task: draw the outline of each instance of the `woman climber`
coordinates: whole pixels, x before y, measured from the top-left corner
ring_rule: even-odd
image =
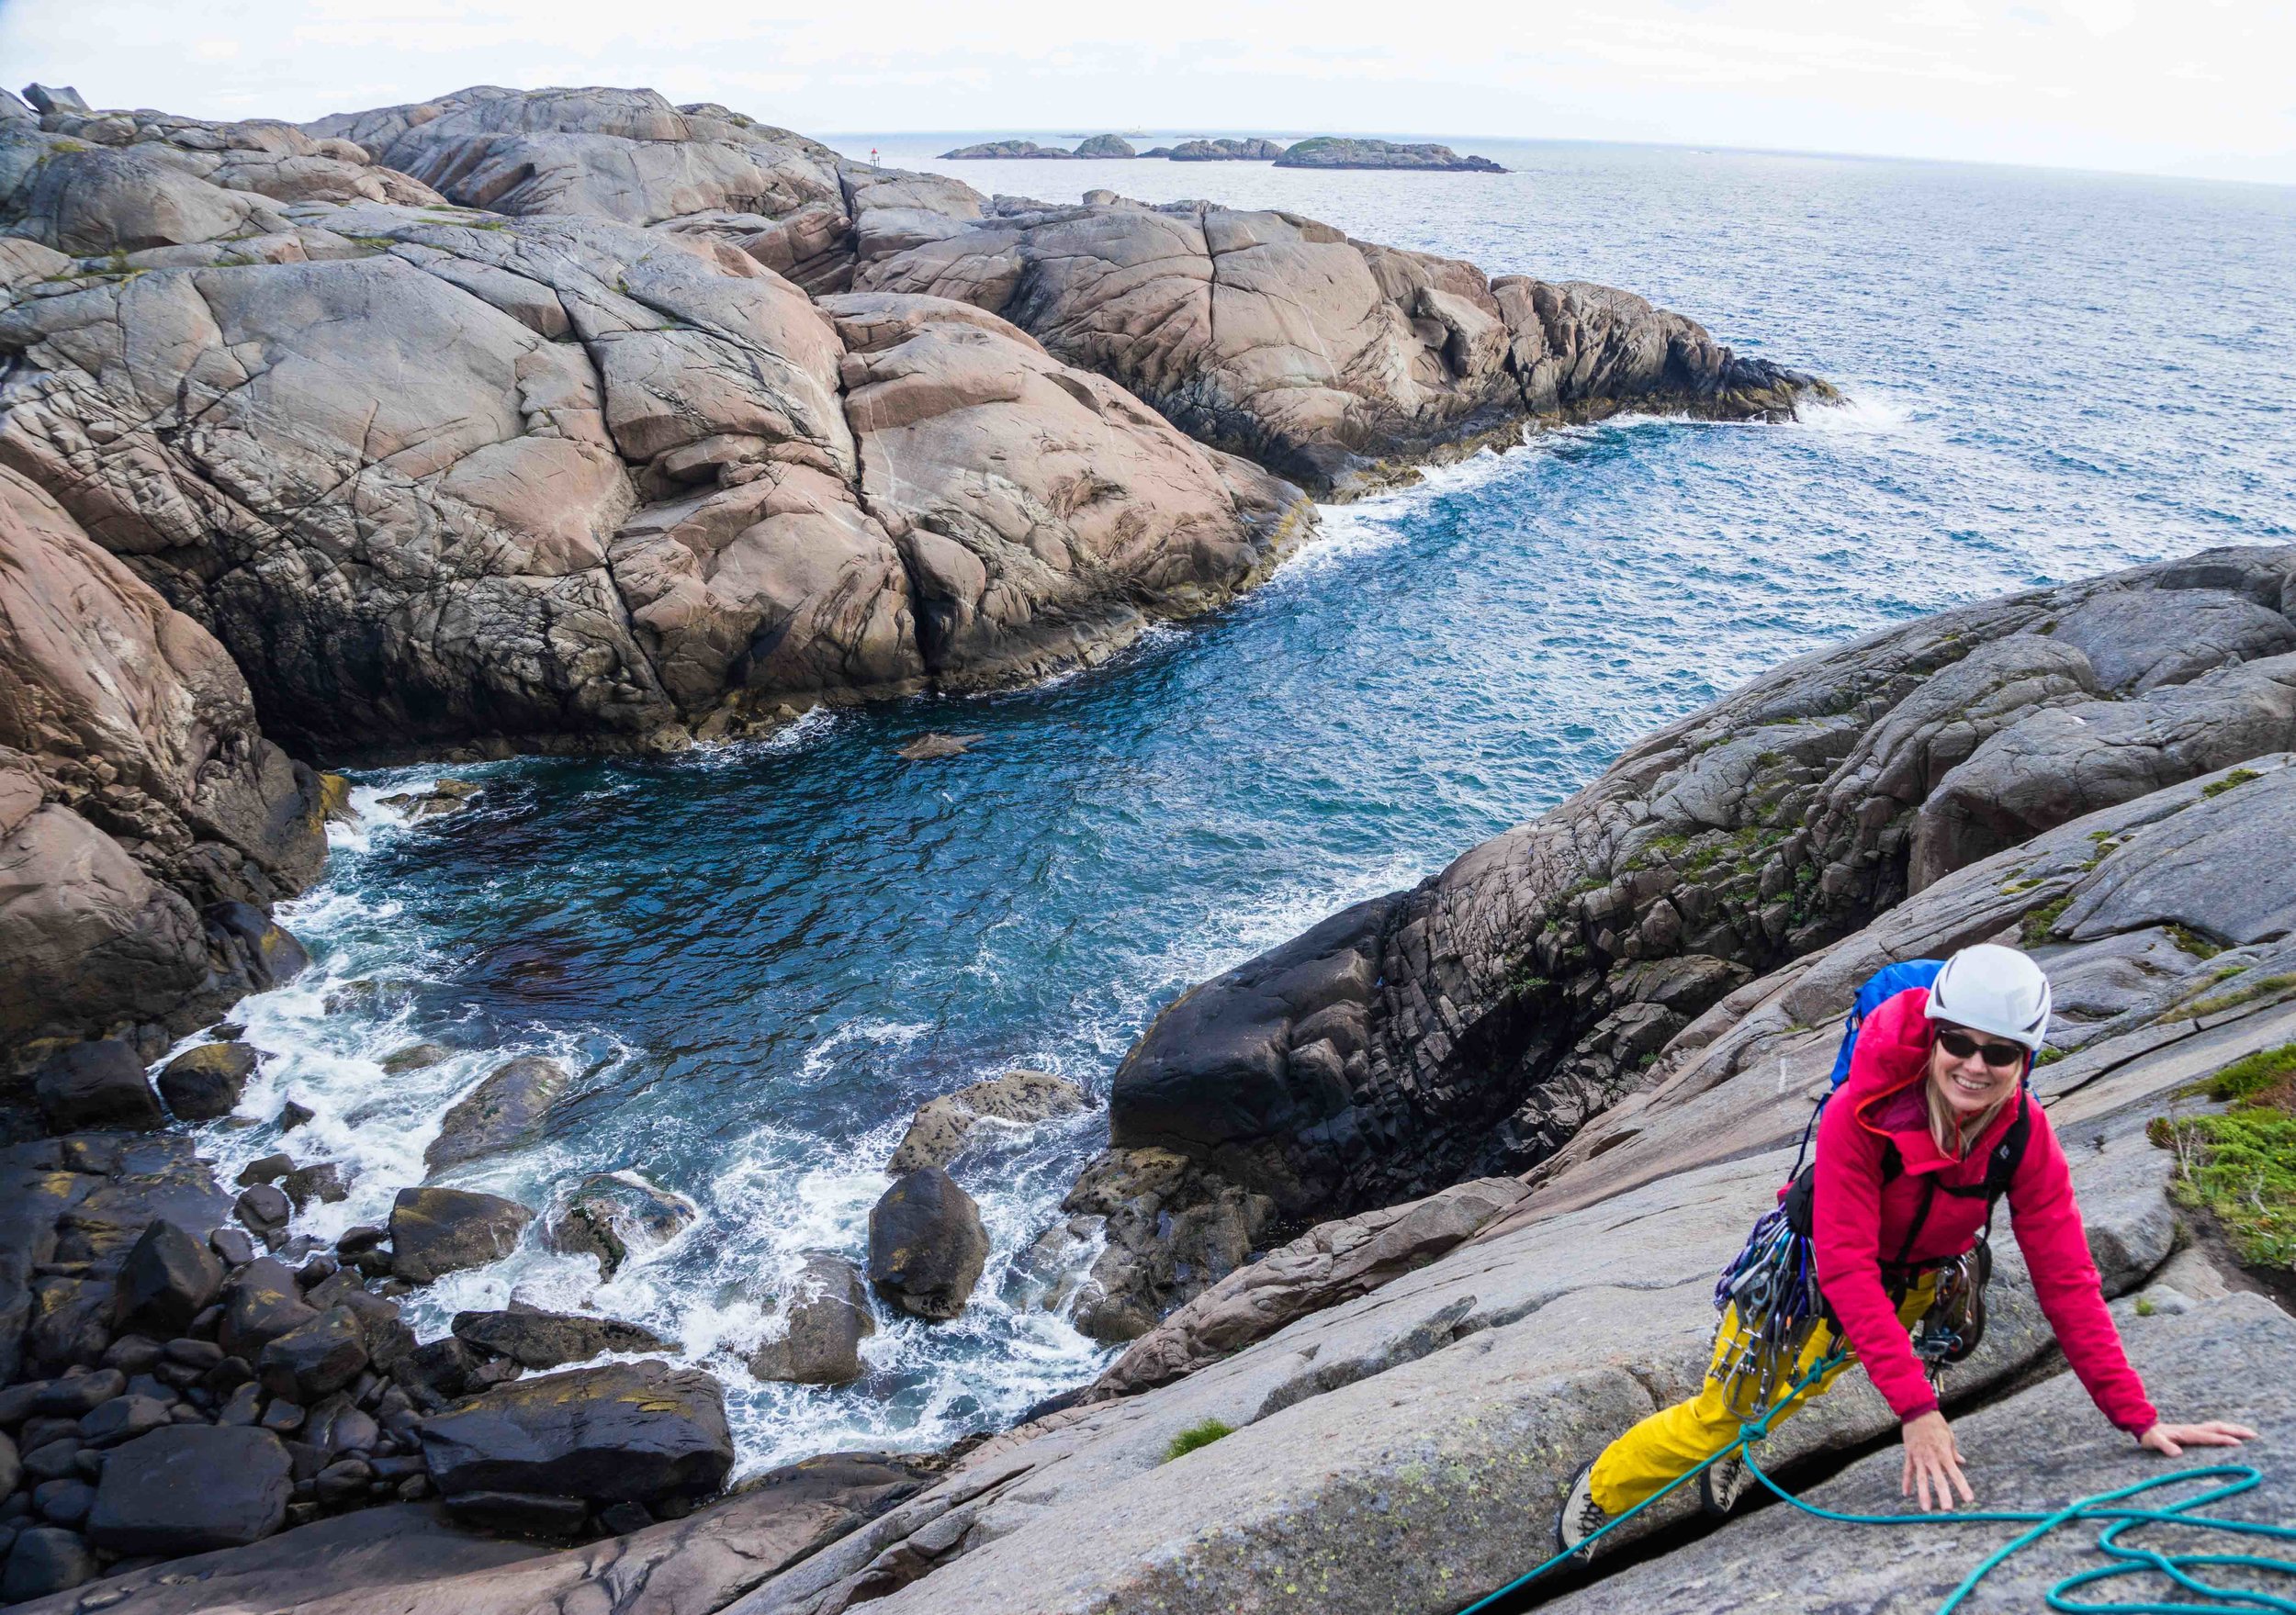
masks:
[[[1716,1287],[1722,1314],[1708,1376],[1697,1396],[1643,1419],[1577,1474],[1557,1517],[1558,1545],[1567,1552],[1737,1440],[1741,1426],[1776,1409],[1772,1426],[1833,1383],[1848,1357],[1797,1393],[1791,1389],[1844,1340],[1902,1423],[1902,1491],[1927,1510],[1975,1501],[1932,1376],[1970,1351],[1983,1328],[1987,1231],[1995,1200],[2004,1194],[2043,1310],[2085,1389],[2110,1421],[2158,1453],[2176,1457],[2187,1446],[2234,1446],[2256,1433],[2234,1422],[2162,1423],[2124,1354],[2089,1254],[2064,1152],[2025,1080],[2043,1044],[2052,1003],[2048,979],[2029,957],[2011,948],[1981,944],[1960,951],[1943,965],[1894,966],[1867,987],[1870,994],[1920,978],[1853,1018],[1839,1093],[1819,1113],[1814,1169],[1796,1174]],[[1705,1507],[1727,1513],[1744,1476],[1734,1455],[1700,1475]]]

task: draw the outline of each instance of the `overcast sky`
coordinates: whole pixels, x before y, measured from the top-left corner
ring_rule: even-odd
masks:
[[[75,84],[96,107],[145,106],[219,118],[315,115],[423,98],[473,83],[651,84],[676,101],[713,100],[810,133],[1150,129],[1609,139],[2065,165],[2296,183],[2296,5],[2288,0],[1599,0],[1407,6],[1351,1],[1171,0],[1098,6],[1077,0],[1005,0],[994,5],[851,0],[805,6],[727,0],[645,5],[621,0],[0,0],[0,59],[11,87],[33,79]]]

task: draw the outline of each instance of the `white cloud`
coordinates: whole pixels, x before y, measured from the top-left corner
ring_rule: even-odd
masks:
[[[93,101],[240,118],[254,111],[291,118],[425,97],[477,82],[649,84],[679,101],[719,100],[775,122],[818,132],[1159,128],[1632,139],[2296,179],[2296,116],[2286,65],[2296,59],[2296,9],[2279,0],[1460,0],[1431,28],[1399,31],[1390,0],[1326,0],[1312,9],[1269,0],[1161,0],[1150,6],[1079,7],[1073,0],[1008,0],[996,8],[898,0],[630,7],[625,0],[216,0],[188,7],[156,0],[0,0],[0,59],[24,78],[76,84]]]

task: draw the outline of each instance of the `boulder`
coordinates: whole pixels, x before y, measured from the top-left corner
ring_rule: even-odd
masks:
[[[451,1057],[452,1051],[439,1044],[424,1041],[405,1046],[386,1056],[379,1063],[386,1074],[400,1074],[411,1071],[426,1069],[443,1062]]]
[[[166,1119],[145,1075],[141,1061],[126,1044],[109,1038],[73,1045],[52,1056],[39,1068],[33,1087],[43,1117],[53,1132],[118,1128],[139,1130],[157,1129]]]
[[[402,1189],[395,1198],[389,1222],[394,1273],[411,1284],[426,1284],[447,1273],[489,1264],[510,1253],[535,1213],[509,1199],[477,1192],[432,1187]]]
[[[152,1396],[129,1394],[100,1404],[80,1420],[80,1435],[89,1447],[101,1449],[115,1446],[171,1424],[171,1404]]]
[[[1138,155],[1135,150],[1122,136],[1112,133],[1104,133],[1086,138],[1076,146],[1071,155],[1080,159],[1130,159]]]
[[[947,1320],[961,1312],[984,1268],[989,1243],[974,1201],[940,1167],[926,1167],[897,1179],[870,1212],[869,1277],[873,1287],[888,1303],[915,1317]]]
[[[425,1167],[433,1174],[474,1159],[505,1151],[530,1138],[568,1083],[568,1073],[556,1061],[536,1057],[520,1057],[499,1067],[448,1110],[442,1122],[440,1135],[424,1150]]]
[[[294,1211],[293,1201],[283,1189],[272,1183],[258,1183],[244,1191],[234,1204],[235,1213],[245,1226],[260,1235],[272,1236],[284,1229]],[[276,1245],[280,1241],[273,1238],[270,1242]]]
[[[707,1495],[722,1484],[734,1458],[720,1387],[707,1374],[647,1362],[567,1371],[501,1385],[424,1420],[422,1432],[424,1459],[433,1484],[447,1497],[474,1492],[517,1492],[605,1501],[655,1501]]]
[[[230,1114],[259,1063],[254,1052],[242,1043],[233,1041],[202,1045],[175,1057],[161,1071],[156,1085],[169,1110],[179,1119],[193,1122],[217,1119]]]
[[[277,1531],[283,1521],[292,1485],[287,1452],[270,1431],[244,1427],[186,1425],[158,1430],[114,1449],[103,1471],[86,1528],[95,1545],[125,1555],[177,1555],[244,1545]]]
[[[0,1576],[0,1602],[15,1604],[69,1590],[93,1579],[97,1571],[96,1561],[84,1537],[72,1531],[48,1526],[35,1526],[18,1531]]]
[[[1088,1103],[1080,1086],[1044,1071],[1015,1071],[933,1099],[919,1107],[885,1170],[896,1177],[929,1165],[944,1167],[962,1150],[976,1123],[984,1117],[1021,1124],[1035,1123],[1084,1110]]]
[[[494,1355],[506,1357],[529,1369],[547,1369],[608,1353],[674,1351],[679,1348],[640,1326],[610,1318],[549,1312],[513,1301],[507,1310],[458,1312],[451,1324],[454,1336]]]
[[[602,1279],[612,1279],[634,1252],[657,1249],[691,1225],[700,1213],[691,1201],[644,1181],[634,1172],[597,1173],[583,1179],[547,1230],[550,1247],[561,1252],[595,1255],[600,1264]]]
[[[195,1318],[217,1298],[226,1278],[223,1264],[200,1239],[174,1223],[163,1219],[152,1222],[129,1251],[118,1277],[114,1316],[118,1329],[163,1339],[182,1334]]]
[[[786,1306],[786,1333],[764,1344],[747,1360],[749,1372],[759,1379],[827,1385],[843,1385],[860,1377],[865,1369],[860,1355],[860,1341],[876,1332],[866,1284],[859,1269],[850,1261],[828,1252],[810,1253],[793,1288]]]
[[[337,1306],[264,1342],[254,1363],[261,1383],[272,1395],[307,1406],[351,1383],[367,1365],[369,1358],[365,1333],[355,1314],[347,1307]]]
[[[218,1341],[227,1354],[253,1363],[270,1342],[317,1319],[318,1310],[307,1305],[292,1271],[277,1260],[264,1256],[249,1263],[233,1275],[224,1292],[224,1312],[219,1326]]]

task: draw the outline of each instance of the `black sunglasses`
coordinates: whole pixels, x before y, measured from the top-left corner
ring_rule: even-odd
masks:
[[[1948,1030],[1938,1032],[1937,1042],[1956,1060],[1964,1060],[1980,1053],[1985,1063],[1991,1068],[2005,1069],[2024,1060],[2028,1052],[2022,1046],[2008,1043],[1979,1043],[1977,1039],[1962,1031]]]

